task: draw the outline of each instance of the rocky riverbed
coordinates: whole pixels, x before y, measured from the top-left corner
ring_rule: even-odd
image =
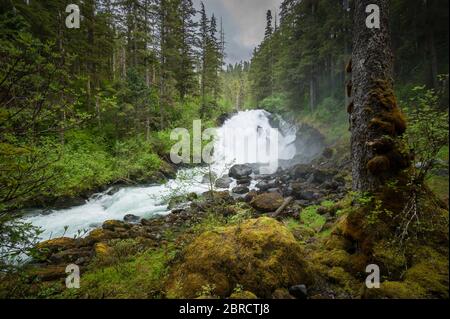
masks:
[[[327,200],[337,202],[345,196],[346,190],[345,173],[332,168],[331,160],[324,156],[312,164],[299,164],[287,169],[280,169],[273,175],[260,175],[258,165],[236,165],[230,168],[228,176],[223,176],[215,181],[216,188],[228,188],[234,181],[238,185],[231,191],[221,191],[207,192],[201,195],[191,194],[182,198],[173,198],[170,203],[171,212],[168,216],[143,219],[130,214],[126,215],[123,220],[111,220],[104,222],[102,226],[90,232],[87,236],[80,238],[56,238],[40,243],[37,247],[37,254],[32,263],[34,275],[43,281],[66,277],[65,268],[68,264],[77,264],[83,269],[97,256],[108,253],[108,243],[114,240],[137,239],[144,240],[147,247],[162,247],[173,238],[174,234],[181,234],[191,227],[201,222],[204,217],[211,211],[226,217],[236,214],[236,204],[243,205],[251,212],[251,216],[256,218],[263,216],[275,217],[279,220],[291,217],[298,218],[304,208],[315,205]],[[329,225],[336,220],[336,208],[319,210]],[[170,232],[170,238],[166,237]],[[278,211],[282,206],[282,211]]]

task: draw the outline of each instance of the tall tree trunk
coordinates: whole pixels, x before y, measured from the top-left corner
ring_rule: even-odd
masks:
[[[125,44],[121,44],[123,45],[122,47],[121,64],[121,69],[122,79],[126,78],[127,72],[127,60],[126,49],[124,45]]]
[[[434,34],[433,30],[429,30],[428,41],[430,57],[431,58],[429,58],[431,66],[431,75],[432,79],[431,83],[433,84],[433,89],[437,89],[439,85],[438,76],[438,61],[436,47]]]
[[[425,2],[427,14],[426,22],[427,38],[428,53],[427,60],[430,64],[430,73],[431,79],[430,83],[434,89],[437,89],[439,85],[438,76],[438,60],[436,48],[435,33],[435,19],[434,15],[436,11],[437,12],[436,8],[437,2],[432,0],[428,0]]]
[[[407,168],[410,164],[409,158],[399,150],[400,144],[398,137],[404,133],[406,128],[406,123],[396,101],[393,89],[393,56],[390,44],[389,19],[389,0],[355,0],[352,70],[352,84],[353,106],[351,110],[351,145],[353,170],[353,190],[358,191],[376,191],[389,179],[398,177],[401,170]],[[365,23],[368,16],[365,9],[370,3],[380,7],[380,28],[368,28]]]
[[[315,81],[314,77],[313,72],[311,72],[310,81],[310,111],[313,112],[314,112],[316,104],[316,96]]]
[[[88,54],[89,58],[88,67],[88,107],[91,108],[92,104],[92,92],[96,87],[97,83],[96,82],[96,73],[95,54],[94,50],[95,46],[95,1],[90,0],[86,3],[88,12],[86,16],[87,20],[87,30]]]

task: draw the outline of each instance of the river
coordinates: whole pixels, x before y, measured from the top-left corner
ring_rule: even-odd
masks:
[[[109,190],[103,193],[93,195],[84,205],[73,207],[66,209],[48,211],[36,210],[24,217],[25,222],[29,222],[43,230],[41,237],[42,240],[64,236],[71,237],[84,234],[93,229],[99,227],[105,220],[122,220],[126,214],[131,214],[143,218],[149,218],[159,215],[169,215],[168,202],[171,196],[185,194],[194,192],[199,194],[209,190],[208,183],[203,183],[206,172],[205,168],[196,168],[179,170],[178,177],[162,185],[135,187],[125,187],[118,190],[113,193]],[[252,110],[237,113],[225,122],[222,127],[217,130],[217,137],[214,143],[214,163],[211,167],[214,174],[220,177],[227,174],[230,167],[235,164],[248,164],[248,153],[271,148],[267,136],[260,132],[267,132],[273,129],[271,125],[271,114],[261,110]],[[279,159],[288,160],[296,155],[295,141],[297,132],[294,128],[278,118],[278,150],[276,158],[269,158],[272,162]],[[227,139],[227,134],[238,131],[244,127],[249,135],[247,140],[243,138]],[[237,185],[233,182],[229,190]],[[254,144],[247,141],[256,141]]]

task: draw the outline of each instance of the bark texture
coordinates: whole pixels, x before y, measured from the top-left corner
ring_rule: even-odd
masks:
[[[353,51],[351,66],[347,71],[352,73],[352,78],[348,85],[347,90],[351,93],[353,101],[350,111],[352,161],[353,187],[354,191],[375,191],[389,178],[393,177],[410,164],[407,157],[401,149],[397,138],[405,132],[406,124],[404,117],[397,104],[393,89],[393,56],[390,43],[389,20],[389,0],[355,0]],[[380,7],[380,28],[369,29],[366,25],[368,14],[365,9],[369,4],[374,4]]]

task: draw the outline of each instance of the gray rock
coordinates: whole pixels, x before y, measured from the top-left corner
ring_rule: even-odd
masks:
[[[125,215],[123,220],[126,222],[131,223],[139,222],[141,218],[135,215],[131,214],[126,214],[128,215]]]
[[[266,181],[259,181],[261,182],[257,183],[256,187],[260,190],[264,192],[271,188],[271,185]]]
[[[310,201],[316,199],[315,193],[311,191],[302,191],[297,194],[298,199]]]
[[[232,192],[235,194],[242,195],[246,194],[250,192],[250,189],[247,187],[243,186],[240,186],[233,188]]]
[[[312,182],[314,183],[321,184],[332,180],[337,173],[336,171],[328,170],[316,170],[313,174]]]
[[[221,177],[223,178],[219,178],[215,183],[215,187],[217,188],[228,189],[232,183],[233,182],[232,178],[228,177]]]
[[[297,285],[290,288],[289,289],[289,294],[293,296],[297,299],[305,300],[308,296],[307,287],[304,285]]]
[[[250,185],[252,180],[252,179],[248,177],[246,178],[238,179],[237,182],[238,185],[248,185],[246,184]]]
[[[229,176],[236,179],[241,179],[246,178],[249,176],[253,173],[253,170],[250,166],[246,165],[235,165],[230,169],[229,174]]]
[[[188,203],[182,203],[178,205],[174,208],[171,210],[172,214],[178,214],[186,211],[190,209],[191,207],[191,202],[186,202]]]
[[[291,176],[294,178],[299,178],[306,179],[312,174],[314,170],[311,165],[300,164],[295,166],[294,166],[291,171]]]

